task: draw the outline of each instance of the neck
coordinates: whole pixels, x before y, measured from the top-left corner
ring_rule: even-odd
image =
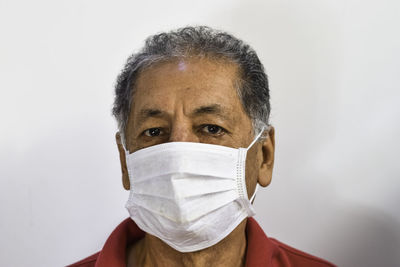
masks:
[[[146,267],[159,266],[190,266],[194,267],[201,266],[225,266],[240,267],[245,265],[246,241],[246,235],[245,231],[247,219],[239,224],[230,234],[218,243],[211,247],[199,251],[183,253],[172,248],[156,237],[148,234],[141,240],[137,242],[127,250],[127,267],[142,266]]]

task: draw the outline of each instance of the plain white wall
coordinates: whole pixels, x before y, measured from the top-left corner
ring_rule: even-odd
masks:
[[[205,24],[229,31],[253,46],[263,61],[270,79],[273,112],[271,120],[276,129],[276,165],[272,185],[258,193],[256,200],[257,219],[267,234],[300,249],[327,259],[341,266],[398,266],[400,262],[400,193],[399,134],[400,36],[399,1],[317,0],[289,1],[203,1],[12,1],[0,0],[0,146],[0,266],[61,266],[72,263],[99,250],[114,227],[128,215],[124,207],[128,194],[121,186],[118,155],[114,142],[116,127],[110,111],[113,99],[113,84],[128,55],[140,47],[146,37],[157,32],[191,24]]]

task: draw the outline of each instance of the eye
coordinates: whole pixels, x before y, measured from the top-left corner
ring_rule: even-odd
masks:
[[[142,133],[145,135],[151,137],[153,137],[161,135],[163,133],[161,129],[159,128],[151,128],[146,130]]]
[[[217,135],[219,135],[223,133],[224,129],[222,127],[215,125],[205,125],[202,127],[202,131],[208,134]]]

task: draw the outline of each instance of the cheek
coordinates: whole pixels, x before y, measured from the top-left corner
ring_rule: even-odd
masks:
[[[246,186],[249,197],[254,193],[255,187],[257,183],[258,175],[258,167],[257,156],[251,148],[246,158],[246,171],[245,175],[246,179]]]
[[[247,158],[246,161],[246,181],[250,180],[251,181],[255,180],[257,175],[257,165],[254,159]]]

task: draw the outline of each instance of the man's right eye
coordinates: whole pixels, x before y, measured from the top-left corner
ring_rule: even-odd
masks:
[[[147,136],[152,137],[158,136],[162,134],[162,130],[159,128],[151,128],[146,130],[142,133]]]

